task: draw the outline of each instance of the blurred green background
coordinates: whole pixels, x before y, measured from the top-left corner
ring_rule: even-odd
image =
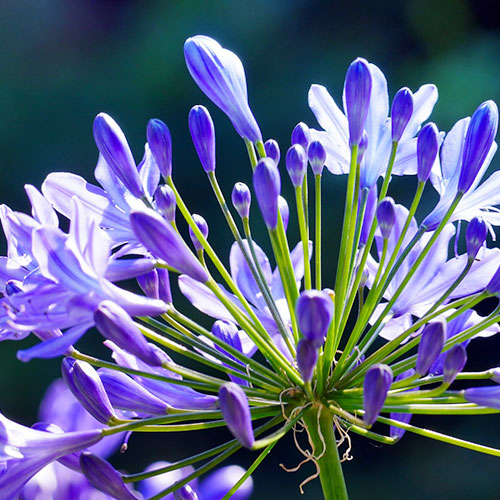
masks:
[[[92,179],[97,156],[92,136],[92,120],[99,111],[106,111],[118,121],[125,132],[138,160],[142,156],[147,119],[158,116],[169,125],[174,141],[174,176],[194,212],[201,212],[212,226],[211,239],[224,257],[228,252],[229,232],[222,228],[215,204],[206,194],[208,186],[190,143],[186,117],[191,105],[207,104],[217,127],[218,178],[228,194],[233,182],[250,180],[244,146],[224,115],[208,102],[190,79],[183,61],[183,41],[192,34],[207,34],[239,54],[246,68],[251,106],[266,138],[275,137],[286,151],[293,126],[300,120],[314,127],[315,121],[306,103],[310,83],[325,84],[339,103],[345,71],[349,63],[359,55],[379,65],[388,78],[391,97],[403,84],[415,90],[423,83],[436,82],[441,95],[432,118],[445,131],[459,118],[471,114],[479,103],[489,98],[500,102],[500,20],[497,0],[420,0],[404,2],[393,0],[312,1],[298,0],[206,1],[100,0],[2,0],[0,7],[0,179],[1,201],[18,210],[29,209],[22,188],[26,182],[39,186],[49,171],[71,171]],[[395,447],[380,446],[353,436],[350,462],[344,467],[351,498],[396,499],[488,499],[497,498],[500,460],[408,435]],[[0,410],[10,417],[31,426],[45,387],[59,372],[59,362],[32,361],[28,366],[16,361],[15,351],[31,341],[1,343]],[[298,484],[315,470],[310,463],[294,474],[286,474],[278,465],[295,466],[301,459],[290,438],[282,441],[255,475],[255,499],[300,498]],[[135,473],[153,459],[175,460],[192,451],[220,443],[221,432],[131,440],[129,451],[115,460],[117,465]],[[500,448],[500,416],[466,418],[414,418],[415,423]],[[326,215],[325,255],[332,255],[329,270],[336,259],[335,246],[343,200],[344,179],[325,176]],[[470,370],[500,365],[500,342],[478,340],[469,350]],[[413,183],[396,183],[401,201],[413,193]],[[321,498],[318,481],[307,486],[305,498]],[[243,452],[234,460],[244,466],[253,460],[251,453]]]

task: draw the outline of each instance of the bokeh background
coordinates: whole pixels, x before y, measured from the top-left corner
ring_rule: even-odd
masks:
[[[346,66],[359,55],[379,65],[388,77],[391,96],[404,84],[415,90],[423,83],[435,82],[441,94],[432,119],[445,131],[459,118],[471,114],[479,103],[490,98],[500,102],[500,20],[497,0],[378,0],[325,1],[285,0],[215,1],[93,0],[1,0],[0,11],[0,201],[18,210],[28,210],[22,186],[27,182],[39,186],[49,171],[71,171],[92,179],[97,156],[92,136],[92,120],[99,111],[109,112],[121,125],[138,159],[142,156],[147,119],[158,116],[169,125],[174,141],[174,176],[194,211],[204,214],[212,228],[211,238],[223,256],[227,256],[229,233],[222,226],[214,203],[207,194],[208,186],[188,138],[187,115],[191,105],[207,104],[217,125],[219,180],[227,192],[236,180],[250,180],[244,146],[224,115],[209,103],[190,79],[183,60],[182,44],[189,35],[208,34],[239,54],[246,67],[251,105],[266,137],[275,137],[286,150],[293,125],[300,121],[316,125],[306,103],[310,83],[322,83],[339,100]],[[352,440],[352,460],[344,467],[351,498],[396,499],[488,499],[497,498],[500,460],[409,435],[396,447],[378,446],[355,436]],[[25,366],[15,358],[16,349],[30,345],[31,340],[1,343],[0,410],[11,418],[32,425],[45,387],[59,374],[59,362],[34,361]],[[220,442],[221,432],[131,440],[129,451],[115,460],[116,465],[134,473],[154,459],[174,460]],[[310,464],[291,475],[278,468],[281,462],[292,468],[301,458],[290,439],[284,439],[254,475],[256,488],[255,499],[300,498],[298,484],[315,470]],[[415,423],[500,448],[500,416],[469,418],[414,418]],[[326,245],[335,248],[343,201],[344,179],[325,176]],[[500,365],[499,342],[478,340],[470,347],[470,370]],[[414,189],[413,184],[396,182],[397,193],[408,201]],[[321,498],[318,482],[307,485],[305,498]],[[245,467],[253,460],[251,453],[243,452],[234,460]],[[323,251],[331,257],[330,270],[336,259],[336,250]],[[84,340],[82,349],[94,347],[91,340]],[[492,168],[500,167],[498,158]]]

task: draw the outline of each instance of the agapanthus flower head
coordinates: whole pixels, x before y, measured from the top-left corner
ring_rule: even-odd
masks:
[[[202,91],[228,116],[239,135],[252,142],[261,141],[262,137],[259,127],[249,107],[248,102],[246,79],[243,66],[239,58],[232,52],[224,48],[216,41],[210,37],[198,35],[187,39],[184,45],[184,55],[189,72]]]
[[[308,158],[314,175],[321,175],[326,161],[326,152],[324,147],[320,141],[311,141],[307,150],[308,154]]]
[[[403,87],[395,95],[392,103],[391,112],[391,125],[392,141],[397,142],[401,139],[403,133],[413,113],[413,95],[410,89]]]
[[[263,158],[256,165],[253,175],[253,182],[255,193],[264,221],[269,229],[275,229],[278,222],[278,199],[281,189],[281,181],[278,169],[274,161],[268,158]]]
[[[287,171],[290,177],[292,184],[295,188],[301,186],[307,169],[307,157],[306,152],[302,146],[298,143],[291,146],[287,152],[286,159],[286,165]]]
[[[231,197],[233,205],[239,216],[243,219],[249,217],[251,201],[251,194],[250,190],[246,184],[241,182],[237,182],[233,188]]]
[[[220,386],[219,392],[219,396],[221,411],[224,419],[229,429],[233,435],[244,447],[249,448],[253,446],[255,440],[252,427],[250,411],[247,397],[240,386],[232,382],[228,382]]]
[[[393,199],[389,197],[385,197],[379,204],[377,208],[377,219],[382,236],[385,239],[389,238],[391,232],[393,228],[396,221],[395,204]]]
[[[349,67],[346,76],[344,87],[346,112],[349,124],[349,140],[351,145],[358,145],[361,140],[368,112],[372,86],[372,78],[368,64],[366,60],[358,57]]]
[[[365,412],[363,418],[364,422],[370,426],[375,423],[384,404],[388,392],[393,380],[393,376],[391,368],[384,364],[375,364],[367,371],[364,379],[363,390],[363,408]]]
[[[446,322],[439,320],[430,323],[425,327],[421,335],[421,337],[415,369],[418,374],[422,376],[427,374],[430,368],[441,352],[443,348],[446,338]]]
[[[99,113],[94,120],[94,138],[97,146],[103,157],[115,174],[131,192],[135,196],[139,198],[144,197],[144,192],[134,158],[124,134],[116,122],[108,115],[104,113]]]
[[[469,259],[474,259],[476,256],[479,250],[483,245],[486,239],[488,232],[488,227],[485,221],[481,217],[477,218],[478,217],[474,218],[468,223],[466,233],[466,242],[467,254]]]
[[[296,314],[299,328],[303,336],[307,339],[316,347],[323,345],[329,327],[333,317],[333,312],[334,306],[331,297],[323,291],[311,290],[302,292],[297,300],[296,309]]]
[[[498,128],[498,107],[493,101],[489,100],[481,104],[474,113],[467,129],[462,157],[462,162],[458,184],[458,191],[463,193],[467,192],[474,182],[488,154],[496,136]]]
[[[196,225],[205,239],[208,237],[209,231],[208,225],[205,219],[201,215],[197,214],[193,214],[193,219]],[[197,252],[202,251],[203,247],[201,243],[191,227],[189,229],[189,235],[194,247]]]
[[[280,148],[276,140],[272,139],[270,139],[265,142],[264,146],[265,146],[266,155],[270,158],[274,160],[276,164],[279,164],[280,158]]]
[[[203,168],[206,173],[215,171],[216,164],[215,153],[215,128],[211,117],[208,111],[204,106],[199,105],[193,107],[189,114],[189,127],[194,145]]]
[[[170,177],[172,172],[172,141],[170,131],[165,123],[158,119],[150,119],[147,125],[147,140],[154,159],[162,175],[166,178]]]
[[[307,150],[311,139],[310,134],[310,130],[308,126],[304,123],[300,121],[295,127],[292,132],[291,137],[291,142],[292,146],[295,145],[300,145],[306,152]]]
[[[418,136],[417,141],[417,177],[420,182],[426,182],[430,174],[438,153],[439,147],[439,131],[434,123],[428,123],[423,127]]]

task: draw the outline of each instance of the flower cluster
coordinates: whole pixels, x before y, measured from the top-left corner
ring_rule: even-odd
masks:
[[[199,160],[234,240],[227,267],[209,243],[209,227],[202,215],[192,214],[173,180],[172,139],[168,128],[159,118],[148,121],[144,155],[138,166],[120,126],[104,112],[95,117],[93,133],[100,156],[94,173],[100,187],[72,173],[51,173],[40,188],[25,186],[32,208],[31,216],[1,206],[0,215],[7,241],[7,256],[0,258],[1,293],[0,340],[19,340],[33,334],[40,342],[18,352],[19,360],[62,357],[62,378],[50,388],[41,408],[41,422],[29,429],[0,416],[0,497],[104,498],[246,499],[252,492],[251,474],[280,438],[300,425],[306,428],[312,449],[305,456],[317,466],[325,498],[348,498],[337,449],[352,432],[386,444],[395,444],[407,431],[500,457],[499,450],[410,425],[412,414],[469,415],[500,412],[500,369],[465,372],[469,341],[499,332],[500,305],[484,318],[473,308],[483,300],[500,294],[500,249],[488,248],[488,236],[500,222],[499,171],[480,183],[496,150],[498,109],[491,100],[480,105],[470,118],[460,119],[446,135],[433,123],[426,123],[438,98],[435,85],[424,85],[414,93],[407,88],[397,91],[389,107],[387,83],[381,69],[359,57],[349,66],[344,84],[343,112],[323,86],[312,85],[308,101],[321,129],[315,130],[300,122],[293,130],[282,169],[279,144],[271,139],[265,141],[249,106],[244,68],[237,56],[206,36],[188,38],[184,48],[188,70],[200,89],[227,115],[249,151],[253,188],[237,181],[231,194],[232,212],[216,178],[215,127],[207,108],[197,105],[189,112],[189,128]],[[175,463],[160,462],[132,475],[119,472],[106,460],[121,443],[124,450],[131,433],[200,431],[226,425],[234,439]],[[321,202],[323,168],[334,175],[347,174],[347,189],[335,280],[323,277],[322,210],[341,210]],[[243,447],[262,451],[249,470],[227,465],[199,482],[197,478]],[[408,209],[388,196],[392,175],[415,177],[415,194]],[[76,343],[94,327],[103,338],[111,359],[101,359],[77,350]],[[170,281],[208,320],[201,326],[175,306]],[[253,238],[250,224],[261,216],[267,229],[275,266]],[[414,218],[425,189],[433,188],[440,197],[434,209],[419,222]],[[282,171],[287,170],[295,195],[295,213],[281,194]],[[143,294],[125,290],[120,283],[135,278]],[[295,243],[288,224],[297,221],[299,241]],[[59,227],[60,215],[70,220],[67,233]],[[466,222],[464,250],[457,230]],[[466,382],[465,389],[453,389],[455,379]],[[250,209],[254,196],[261,215]]]

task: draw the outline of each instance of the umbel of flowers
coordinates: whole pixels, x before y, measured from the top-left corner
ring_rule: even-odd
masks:
[[[487,367],[481,372],[466,372],[467,346],[472,339],[497,334],[500,307],[481,317],[473,308],[483,300],[500,295],[500,250],[488,247],[488,236],[500,222],[500,171],[481,182],[495,152],[499,110],[491,100],[480,105],[470,118],[460,119],[446,135],[428,120],[438,96],[434,85],[423,85],[414,93],[403,87],[389,103],[386,79],[376,66],[358,58],[347,68],[342,111],[324,87],[312,85],[308,100],[320,129],[297,125],[283,161],[276,140],[265,140],[249,106],[244,69],[236,55],[204,35],[187,39],[184,49],[188,70],[202,91],[227,115],[247,147],[253,187],[237,181],[230,195],[221,191],[216,175],[215,128],[207,108],[197,105],[189,112],[189,129],[201,164],[233,239],[228,263],[222,261],[209,242],[209,227],[203,216],[191,212],[174,180],[171,135],[159,118],[148,121],[144,157],[138,165],[120,128],[108,114],[100,113],[94,121],[94,136],[100,154],[95,173],[99,187],[72,173],[51,173],[40,188],[25,186],[32,206],[31,216],[1,206],[1,218],[7,241],[7,256],[0,258],[1,291],[0,334],[1,340],[39,339],[18,352],[19,360],[62,357],[62,378],[49,389],[40,411],[41,422],[29,429],[0,415],[0,498],[106,498],[245,499],[252,493],[251,474],[280,439],[300,426],[307,430],[310,446],[305,458],[316,466],[326,500],[348,498],[338,449],[352,432],[386,444],[395,444],[408,432],[499,457],[500,450],[411,425],[412,414],[471,415],[500,412],[500,369]],[[199,432],[226,425],[232,436],[218,446],[178,461],[153,464],[144,471],[119,472],[106,460],[120,444],[124,452],[131,434],[146,432]],[[348,178],[335,279],[323,272],[323,263],[333,250],[322,248],[322,211],[343,212],[338,203],[322,203],[322,176],[346,174]],[[78,350],[78,340],[95,326],[111,356],[104,360]],[[390,197],[392,176],[412,176],[408,183],[415,191],[408,209]],[[173,303],[171,283],[207,318],[201,325]],[[243,446],[257,453],[246,471],[236,466],[217,467]],[[435,190],[440,197],[435,207],[419,222],[415,217],[424,190]],[[272,260],[252,237],[252,228],[263,222],[268,231]],[[281,198],[281,182],[289,176],[296,200]],[[119,283],[135,278],[144,294],[124,290]],[[287,225],[298,226],[299,242],[293,241]],[[59,228],[60,215],[69,219],[68,233]],[[464,250],[457,232],[466,224]]]

